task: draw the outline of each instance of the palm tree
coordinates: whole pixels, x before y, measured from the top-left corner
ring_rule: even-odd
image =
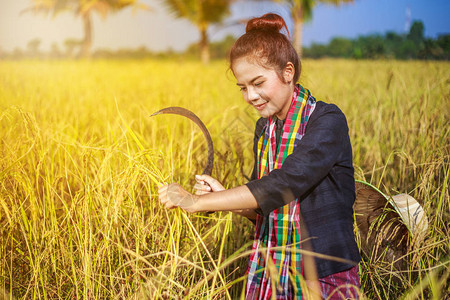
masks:
[[[294,24],[294,39],[293,43],[294,47],[301,58],[302,52],[302,39],[303,23],[308,20],[312,18],[312,11],[314,7],[317,3],[327,3],[337,5],[341,3],[348,2],[353,2],[353,0],[276,0],[287,3],[290,9],[291,14]]]
[[[165,0],[167,8],[178,18],[186,18],[198,28],[200,32],[200,40],[199,44],[200,48],[201,59],[204,64],[208,63],[210,58],[209,49],[209,41],[207,31],[208,27],[212,24],[221,22],[225,16],[229,14],[229,7],[232,0]]]
[[[50,13],[54,16],[64,11],[70,11],[74,12],[76,16],[80,16],[83,21],[84,36],[81,45],[80,57],[87,57],[90,55],[90,51],[92,44],[92,15],[95,11],[104,19],[109,13],[118,11],[126,7],[130,6],[134,9],[142,9],[149,10],[148,6],[135,0],[92,0],[88,1],[84,0],[31,0],[33,5],[24,11],[30,10],[36,13],[41,12]]]

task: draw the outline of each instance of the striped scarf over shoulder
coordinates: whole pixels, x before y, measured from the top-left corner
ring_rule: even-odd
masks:
[[[298,198],[288,204],[273,211],[267,216],[257,215],[256,228],[252,254],[249,263],[246,290],[246,299],[270,299],[273,295],[277,299],[301,299],[302,295],[300,284],[300,276],[303,271],[303,264],[301,254],[296,250],[301,249],[300,220],[300,202]],[[281,135],[281,141],[277,143],[275,124],[274,118],[269,118],[264,128],[265,131],[258,142],[257,179],[267,175],[273,170],[280,168],[287,156],[291,154],[305,133],[306,126],[310,116],[314,110],[316,101],[309,91],[298,84],[295,89],[290,108],[285,121]]]

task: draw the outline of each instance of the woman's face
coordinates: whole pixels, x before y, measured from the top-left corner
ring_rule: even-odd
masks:
[[[281,74],[284,79],[284,83],[280,78],[277,72],[273,68],[268,69],[263,67],[257,63],[250,60],[246,57],[238,58],[233,64],[232,69],[237,80],[237,84],[240,88],[243,94],[244,100],[256,108],[262,117],[266,118],[274,116],[281,120],[285,119],[289,110],[295,86],[292,81],[295,71],[294,66],[289,62]]]

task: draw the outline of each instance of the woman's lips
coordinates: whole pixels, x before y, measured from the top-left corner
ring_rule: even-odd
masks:
[[[264,109],[267,104],[267,101],[266,103],[258,104],[259,105],[254,105],[256,109],[260,111]]]

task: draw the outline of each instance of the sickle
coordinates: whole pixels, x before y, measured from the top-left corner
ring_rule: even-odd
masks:
[[[199,126],[204,135],[205,136],[208,148],[208,158],[204,169],[202,174],[211,175],[212,173],[214,158],[214,154],[213,143],[210,135],[206,127],[202,121],[192,112],[182,107],[168,107],[160,110],[152,114],[151,117],[156,115],[163,114],[175,114],[183,116],[192,120],[195,124]]]

